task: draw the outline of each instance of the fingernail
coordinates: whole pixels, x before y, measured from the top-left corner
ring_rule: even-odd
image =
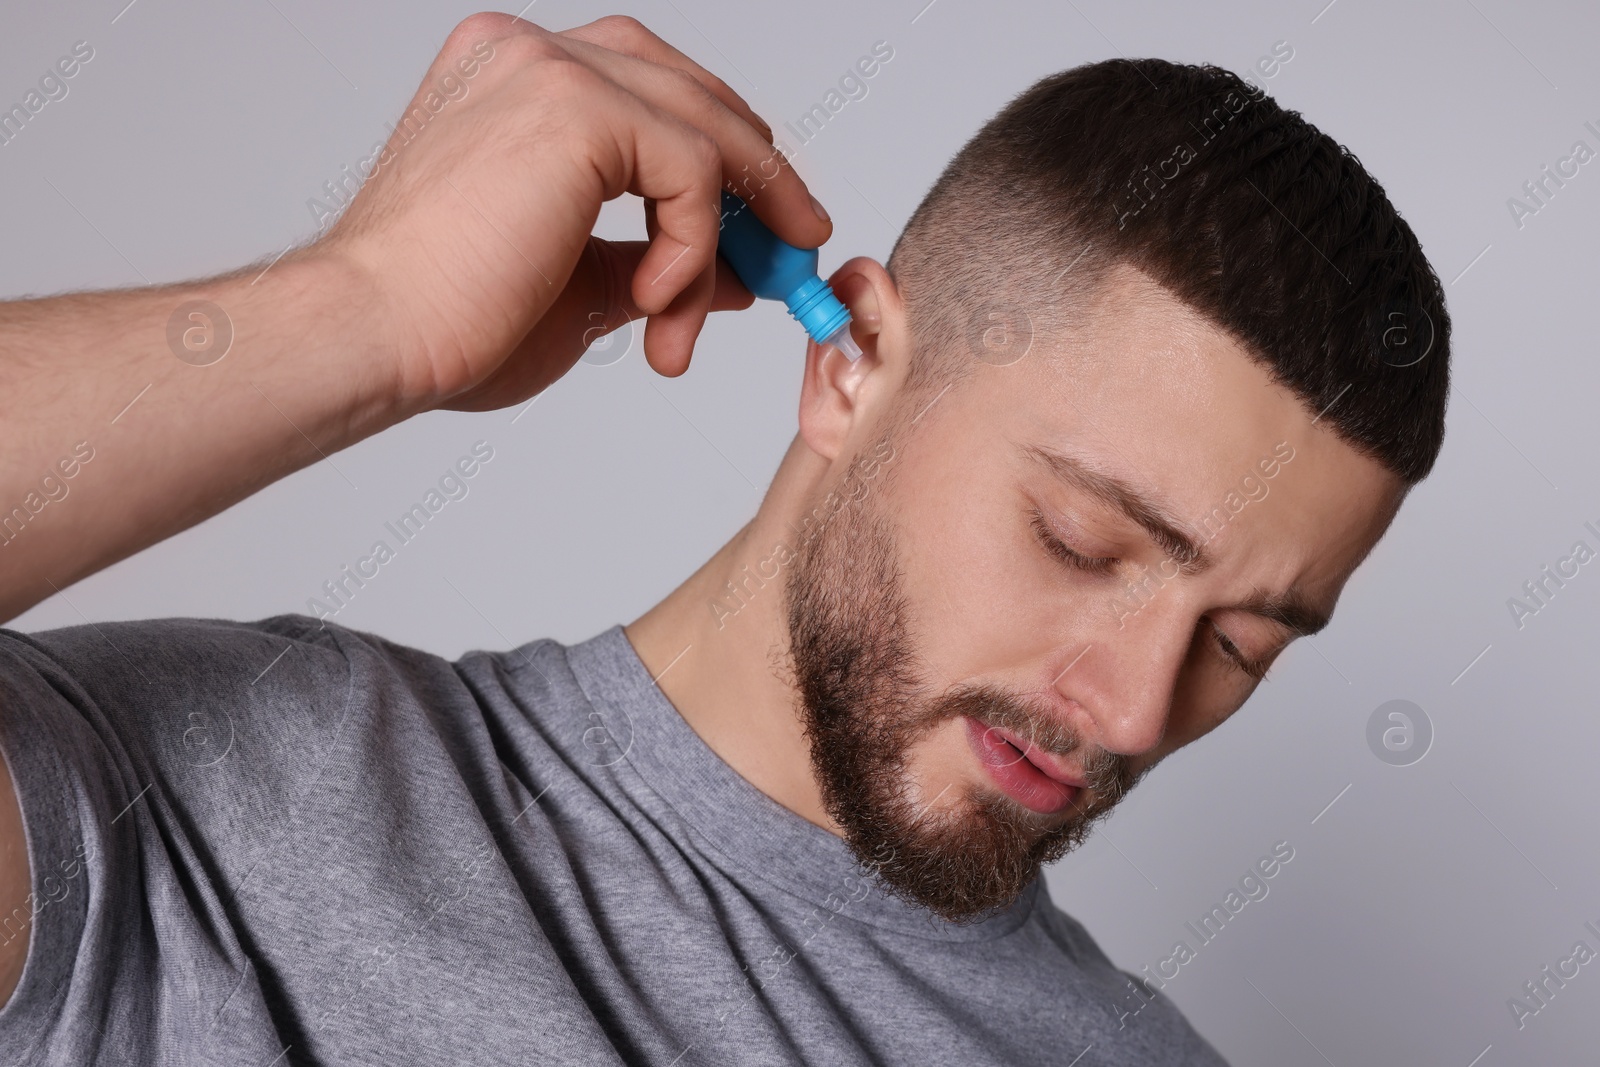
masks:
[[[831,222],[830,217],[820,202],[812,195],[811,200],[812,206],[817,216],[824,222]]]

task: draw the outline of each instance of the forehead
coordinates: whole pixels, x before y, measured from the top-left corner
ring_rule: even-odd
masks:
[[[1122,429],[1146,431],[1129,440],[1112,442],[1119,448],[1136,449],[1142,440],[1155,451],[1157,438],[1208,446],[1204,452],[1165,458],[1197,464],[1247,452],[1265,438],[1280,439],[1284,432],[1306,426],[1314,417],[1231,337],[1137,269],[1124,264],[1115,269],[1107,283],[1056,337],[1038,336],[1028,357],[1015,364],[1017,383],[1043,402],[1028,409],[1038,422],[1062,424],[1046,417],[1054,410],[1091,432],[1097,419],[1116,420]]]
[[[1234,339],[1136,269],[1122,266],[1071,326],[1053,337],[1037,332],[1026,356],[1007,367],[981,367],[975,401],[993,405],[988,425],[1004,427],[993,442],[1015,452],[1031,444],[1068,452],[1160,499],[1174,515],[1214,538],[1218,554],[1248,552],[1286,579],[1301,571],[1310,584],[1336,587],[1380,536],[1404,492],[1399,479],[1337,437],[1329,424],[1282,385]],[[1033,475],[1038,465],[1018,458],[1018,470]]]

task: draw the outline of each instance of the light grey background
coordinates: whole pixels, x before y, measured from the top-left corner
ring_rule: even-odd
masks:
[[[822,271],[857,253],[885,259],[899,228],[949,157],[992,112],[1043,74],[1116,54],[1214,62],[1242,72],[1284,40],[1295,54],[1266,87],[1353,150],[1384,184],[1445,281],[1455,325],[1455,384],[1444,457],[1344,594],[1334,626],[1291,650],[1253,700],[1217,732],[1168,760],[1085,847],[1050,871],[1052,891],[1123,967],[1153,966],[1274,842],[1289,841],[1296,856],[1166,990],[1237,1065],[1575,1063],[1593,1056],[1600,962],[1587,965],[1519,1032],[1506,1002],[1581,939],[1600,951],[1600,863],[1594,835],[1600,730],[1594,698],[1600,564],[1586,567],[1519,631],[1506,601],[1600,522],[1594,316],[1600,162],[1589,164],[1519,229],[1506,202],[1581,139],[1600,149],[1600,84],[1592,54],[1600,17],[1579,3],[1325,1],[1210,5],[943,1],[770,7],[678,0],[593,4],[538,0],[525,16],[555,30],[626,10],[726,79],[776,127],[805,113],[876,40],[890,42],[895,56],[795,159],[837,222]],[[496,458],[336,619],[448,655],[550,635],[570,641],[640,615],[750,517],[793,432],[804,337],[775,304],[711,320],[687,377],[669,382],[647,370],[638,345],[612,366],[581,365],[523,412],[427,415],[308,468],[206,523],[78,584],[9,623],[26,631],[91,620],[179,615],[253,618],[298,610],[480,438],[493,444]],[[96,56],[0,156],[1,295],[12,296],[183,279],[277,252],[316,228],[306,201],[384,135],[467,3],[267,0],[225,4],[98,0],[0,15],[0,102],[11,103],[80,39]],[[1397,697],[1417,702],[1434,725],[1432,751],[1411,767],[1386,766],[1365,740],[1373,709]],[[138,407],[84,417],[100,464],[117,465],[117,436],[138,421]],[[603,236],[642,236],[638,202],[624,197],[602,215]]]

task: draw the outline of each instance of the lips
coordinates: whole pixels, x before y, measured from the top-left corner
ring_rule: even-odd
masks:
[[[986,728],[1013,746],[1036,768],[1043,774],[1060,783],[1078,788],[1085,788],[1088,783],[1081,777],[1068,770],[1065,763],[1035,747],[1009,731],[995,727]]]
[[[965,717],[969,745],[995,784],[1010,797],[1030,810],[1043,814],[1055,814],[1070,808],[1085,786],[1083,781],[1067,772],[1061,764],[1008,731],[987,726],[969,717]]]

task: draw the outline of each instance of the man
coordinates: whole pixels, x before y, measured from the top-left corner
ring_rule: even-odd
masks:
[[[1376,182],[1339,145],[1228,72],[1123,59],[1050,76],[1019,96],[959,153],[911,219],[886,268],[857,257],[833,275],[863,358],[809,346],[796,436],[756,517],[698,571],[644,617],[569,647],[546,639],[453,662],[301,615],[247,623],[177,619],[0,634],[0,742],[16,791],[0,788],[0,901],[5,904],[0,1047],[24,1063],[1213,1064],[1224,1062],[1151,981],[1122,972],[1049,897],[1038,868],[1068,851],[1150,767],[1234,713],[1290,639],[1317,630],[1442,443],[1449,326],[1436,276]],[[714,258],[718,186],[735,187],[782,237],[814,247],[829,229],[743,100],[630,19],[607,19],[560,34],[488,14],[458,26],[423,84],[472,66],[473,88],[380,156],[371,178],[328,236],[272,265],[189,285],[14,303],[0,310],[6,420],[16,437],[3,498],[19,497],[76,439],[77,411],[115,408],[145,386],[154,416],[72,464],[73,500],[37,510],[1,548],[11,613],[349,443],[427,408],[490,409],[524,401],[565,373],[590,341],[595,308],[611,326],[644,314],[650,366],[681,374],[704,313],[751,303]],[[161,329],[188,300],[226,309],[235,350],[205,367],[171,359]],[[587,235],[602,201],[627,189],[650,201],[650,244],[607,245]]]

